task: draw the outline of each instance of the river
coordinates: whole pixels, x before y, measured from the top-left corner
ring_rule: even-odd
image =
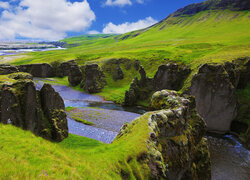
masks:
[[[52,85],[55,89],[62,97],[64,100],[66,107],[70,106],[75,107],[80,107],[84,109],[84,113],[88,113],[91,111],[97,112],[106,118],[102,117],[101,122],[104,122],[104,124],[98,124],[98,119],[95,127],[82,124],[75,121],[69,118],[68,119],[69,132],[74,134],[83,136],[87,137],[101,141],[105,143],[111,143],[117,135],[121,126],[125,122],[131,122],[134,118],[138,117],[146,111],[136,107],[126,108],[109,101],[105,101],[102,97],[91,95],[81,92],[74,90],[70,87],[58,85]],[[231,135],[223,135],[207,134],[207,136],[211,157],[211,161],[212,165],[211,170],[212,176],[212,180],[250,180],[250,152],[246,149]],[[38,90],[45,83],[41,80],[42,79],[35,79]]]
[[[57,48],[52,48],[36,49],[24,49],[8,50],[0,50],[0,56],[13,55],[24,53],[28,52],[32,52],[45,51],[59,50],[63,50],[67,48],[55,47]]]

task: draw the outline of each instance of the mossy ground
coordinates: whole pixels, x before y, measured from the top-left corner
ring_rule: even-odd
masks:
[[[110,145],[99,142],[91,139],[70,134],[65,140],[59,143],[52,143],[39,137],[37,137],[28,131],[24,131],[11,125],[6,125],[0,124],[0,160],[1,167],[0,172],[0,179],[121,179],[125,177],[129,179],[142,179],[149,175],[149,169],[145,163],[136,160],[139,156],[147,151],[145,140],[149,137],[149,130],[147,124],[147,120],[148,116],[147,115],[139,121],[134,122],[135,125],[131,127],[129,132],[121,138],[117,139]]]

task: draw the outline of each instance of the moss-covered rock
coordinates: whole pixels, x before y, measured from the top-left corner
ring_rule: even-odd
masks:
[[[92,64],[84,66],[81,68],[83,73],[82,76],[83,79],[81,83],[81,86],[86,92],[91,93],[95,93],[99,92],[103,89],[106,84],[106,81],[104,73],[102,69],[96,64]]]
[[[180,89],[183,82],[190,72],[190,69],[184,66],[175,64],[176,63],[170,63],[166,65],[161,65],[155,75],[154,78],[151,78],[147,77],[146,73],[143,67],[139,65],[139,72],[141,77],[139,81],[136,77],[130,85],[130,89],[125,93],[125,97],[124,104],[127,105],[134,105],[139,101],[143,101],[150,98],[150,97],[154,92],[165,89],[174,90],[178,90]]]
[[[0,64],[0,75],[4,75],[14,73],[19,72],[18,68],[14,66],[10,65],[2,64]]]
[[[44,63],[40,64],[35,64],[21,65],[16,67],[18,68],[20,72],[26,72],[31,74],[35,77],[44,77],[42,78],[49,77],[53,77],[55,76],[55,72],[53,68],[50,64]]]
[[[35,85],[30,74],[24,73],[9,74],[11,75],[0,76],[0,122],[6,124],[12,124],[14,125],[30,131],[37,135],[53,141],[61,141],[68,136],[68,129],[66,115],[64,111],[64,103],[61,97],[54,90],[50,85],[46,84],[44,86],[40,92],[36,90]]]
[[[163,109],[147,113],[134,121],[130,124],[125,124],[121,129],[121,131],[115,141],[125,138],[133,131],[133,127],[143,123],[147,124],[148,132],[148,136],[144,141],[148,150],[139,156],[138,159],[141,163],[146,163],[150,171],[149,177],[152,179],[211,179],[211,168],[210,155],[206,140],[204,137],[206,130],[206,125],[204,121],[197,113],[195,109],[195,102],[193,97],[186,97],[186,98],[178,96],[177,92],[164,90],[163,91],[154,93],[152,101],[152,106],[156,109]],[[165,103],[161,101],[170,101],[167,103],[172,105],[167,107]]]
[[[223,65],[217,65],[203,64],[200,68],[197,74],[193,78],[191,83],[190,92],[191,95],[195,96],[196,100],[196,105],[198,113],[203,117],[206,122],[208,126],[208,130],[213,131],[225,133],[224,132],[229,132],[231,123],[236,116],[238,111],[237,102],[236,89],[233,84],[230,77],[228,73],[225,69]]]
[[[80,84],[82,80],[82,73],[80,68],[76,62],[72,61],[70,64],[68,78],[69,84],[72,86],[76,86]]]

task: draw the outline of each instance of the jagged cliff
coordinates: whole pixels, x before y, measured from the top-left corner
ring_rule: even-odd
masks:
[[[63,100],[60,96],[49,84],[45,84],[40,91],[37,91],[31,75],[26,73],[15,73],[7,75],[0,75],[0,122],[6,124],[12,124],[25,130],[29,130],[35,134],[42,137],[50,140],[59,142],[68,136],[68,128],[64,104]]]

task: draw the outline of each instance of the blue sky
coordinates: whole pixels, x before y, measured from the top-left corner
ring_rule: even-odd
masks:
[[[176,10],[192,3],[202,2],[202,0],[0,0],[0,40],[27,39],[52,40],[58,40],[70,36],[84,34],[107,33],[124,33],[130,31],[147,27],[161,20]]]

